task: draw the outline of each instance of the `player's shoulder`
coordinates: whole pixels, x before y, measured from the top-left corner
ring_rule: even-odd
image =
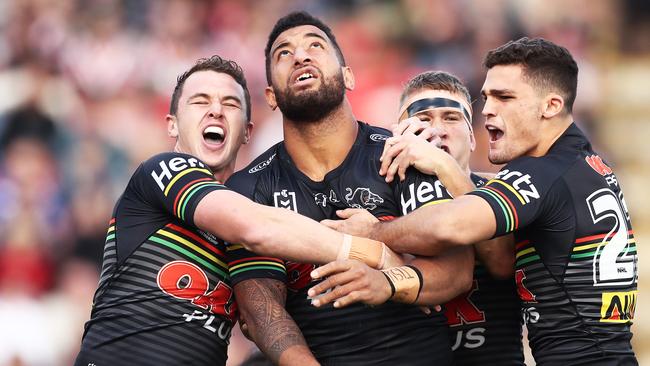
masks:
[[[188,169],[194,169],[205,170],[207,174],[213,174],[210,168],[202,161],[198,158],[192,155],[176,152],[164,152],[155,155],[146,160],[140,165],[141,169],[150,174],[153,172],[158,172],[162,174],[173,174]]]
[[[282,143],[281,141],[268,149],[257,157],[248,165],[242,169],[234,173],[226,182],[226,186],[243,194],[250,191],[251,193],[255,188],[259,180],[264,178],[272,169],[272,166],[277,163],[279,148]]]
[[[562,186],[555,184],[563,179],[570,166],[567,160],[553,155],[546,155],[541,157],[522,157],[515,159],[504,166],[496,175],[492,181],[500,181],[510,186],[515,190],[519,192],[533,192],[535,196],[544,195],[555,187]]]
[[[188,170],[195,172],[202,173],[208,177],[213,178],[213,173],[209,167],[202,161],[198,158],[192,155],[176,152],[163,152],[155,155],[141,163],[133,174],[132,181],[137,182],[152,178],[161,187],[166,185],[172,181],[177,176],[182,173],[186,174]]]

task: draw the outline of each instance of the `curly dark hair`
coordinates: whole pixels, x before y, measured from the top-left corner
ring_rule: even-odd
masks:
[[[345,62],[344,57],[335,37],[330,28],[319,19],[306,12],[303,11],[299,12],[293,12],[281,18],[277,21],[268,37],[265,52],[266,76],[268,85],[271,86],[271,73],[270,69],[271,59],[270,51],[273,43],[281,33],[289,29],[304,25],[312,25],[324,32],[329,39],[336,50],[338,59],[342,66],[345,66]]]
[[[578,73],[578,66],[569,51],[565,48],[542,38],[531,38],[524,37],[517,40],[511,41],[499,47],[488,52],[484,60],[484,66],[489,69],[498,65],[522,65],[524,76],[534,86],[542,90],[556,90],[563,96],[567,112],[571,113],[576,94]]]
[[[176,115],[180,98],[184,84],[188,77],[194,73],[200,71],[213,71],[230,75],[236,82],[242,86],[245,98],[246,116],[248,122],[251,118],[251,106],[250,95],[247,87],[247,83],[242,68],[235,62],[230,60],[224,59],[217,55],[210,56],[212,57],[199,59],[194,66],[179,76],[172,96],[169,114]]]

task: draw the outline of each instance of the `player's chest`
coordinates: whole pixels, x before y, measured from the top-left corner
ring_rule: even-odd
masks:
[[[290,173],[280,175],[269,188],[267,192],[269,203],[276,207],[289,209],[317,220],[329,218],[336,218],[336,210],[351,208],[365,209],[376,216],[397,216],[399,210],[398,201],[392,188],[376,173],[362,169],[356,169],[343,172],[336,177],[319,182],[313,182],[302,179],[298,179]]]

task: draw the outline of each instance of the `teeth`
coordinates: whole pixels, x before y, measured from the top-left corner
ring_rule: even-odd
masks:
[[[222,128],[215,126],[210,126],[204,130],[204,133],[214,133],[219,135],[222,136],[224,135],[224,132]]]
[[[313,75],[310,73],[306,72],[304,73],[303,73],[296,78],[296,81],[302,81],[311,78],[313,78]]]
[[[214,133],[219,135],[219,136],[223,137],[224,133],[223,129],[219,127],[215,126],[210,126],[204,130],[204,134],[210,133]]]

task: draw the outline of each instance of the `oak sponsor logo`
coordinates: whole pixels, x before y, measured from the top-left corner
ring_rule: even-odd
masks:
[[[508,181],[512,180],[512,184],[505,183],[504,185],[516,195],[520,202],[524,205],[531,202],[531,199],[539,199],[540,197],[537,189],[533,183],[529,174],[524,174],[518,171],[504,169],[496,175],[495,179],[503,181]]]
[[[400,194],[402,214],[405,215],[426,203],[446,198],[446,189],[438,179],[433,184],[429,182],[422,182],[416,187],[415,182],[408,185],[407,189]]]
[[[285,188],[279,192],[274,192],[273,196],[274,198],[274,206],[280,208],[285,208],[297,212],[297,208],[295,192],[288,192]]]
[[[211,173],[202,162],[195,158],[187,158],[178,156],[168,160],[170,161],[163,160],[159,162],[160,171],[154,170],[150,173],[154,180],[162,191],[165,191],[166,186],[172,179],[175,173],[182,171],[189,168],[200,169],[205,169],[205,173],[212,175]]]
[[[602,293],[601,317],[600,322],[615,323],[625,323],[631,321],[634,317],[637,300],[637,290],[622,292],[606,292]]]
[[[251,174],[255,173],[264,169],[269,166],[271,162],[272,162],[276,155],[275,153],[272,155],[266,160],[258,164],[250,169],[249,170],[248,172]]]

